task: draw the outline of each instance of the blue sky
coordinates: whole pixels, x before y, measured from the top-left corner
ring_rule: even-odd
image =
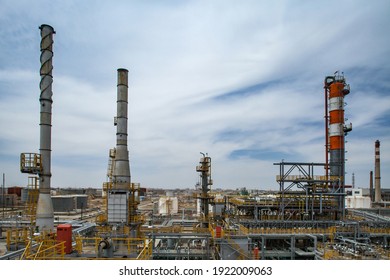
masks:
[[[99,187],[105,181],[109,149],[115,146],[115,128],[112,121],[116,113],[116,69],[129,68],[129,146],[132,180],[146,187],[193,187],[199,178],[195,170],[202,152],[208,153],[212,160],[212,175],[215,188],[237,188],[278,189],[275,177],[280,169],[272,164],[279,161],[324,162],[324,106],[323,79],[338,70],[343,71],[352,91],[346,98],[345,114],[354,129],[347,137],[346,183],[351,184],[355,172],[355,187],[368,187],[370,170],[374,170],[374,141],[381,140],[381,166],[382,186],[390,189],[390,38],[388,34],[390,1],[150,1],[14,1],[0,0],[0,140],[0,173],[6,173],[6,185],[26,185],[28,176],[19,172],[19,156],[21,152],[39,152],[39,25],[48,23],[55,28],[53,66],[52,187]]]

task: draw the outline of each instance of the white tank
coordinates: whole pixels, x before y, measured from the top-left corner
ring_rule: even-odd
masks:
[[[178,213],[178,199],[177,197],[173,197],[163,196],[164,197],[160,197],[158,206],[159,214],[163,215],[176,214]]]

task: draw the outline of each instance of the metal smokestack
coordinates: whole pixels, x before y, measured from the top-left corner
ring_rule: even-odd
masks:
[[[44,24],[39,27],[41,31],[41,53],[40,60],[41,64],[40,73],[41,78],[40,85],[40,138],[40,146],[41,164],[42,168],[39,174],[39,196],[37,205],[36,220],[36,225],[38,226],[40,231],[49,230],[53,230],[54,226],[54,220],[53,207],[50,193],[51,185],[51,133],[52,101],[52,87],[53,79],[52,75],[53,39],[54,29],[49,25]]]
[[[380,166],[380,142],[378,139],[375,143],[375,202],[377,203],[381,202],[381,185]]]
[[[116,139],[116,147],[113,153],[113,167],[112,172],[111,187],[108,193],[107,211],[108,223],[113,224],[119,224],[117,223],[127,224],[131,223],[132,216],[135,216],[135,211],[136,204],[128,199],[130,199],[134,196],[131,192],[131,183],[129,159],[127,143],[128,109],[128,69],[118,69],[117,72],[118,76],[117,91],[117,115],[114,119],[114,125],[117,126]]]
[[[128,190],[131,182],[130,173],[129,156],[127,144],[127,139],[128,135],[127,131],[128,123],[128,70],[121,68],[117,70],[118,75],[117,94],[117,115],[115,119],[115,124],[117,127],[116,138],[116,142],[115,163],[113,173],[113,188],[121,190]]]

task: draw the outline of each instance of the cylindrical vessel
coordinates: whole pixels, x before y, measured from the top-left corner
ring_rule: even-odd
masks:
[[[40,73],[41,78],[40,85],[40,138],[40,149],[42,170],[39,174],[39,196],[37,205],[36,220],[36,224],[40,231],[49,231],[54,229],[54,220],[53,207],[50,193],[51,183],[51,142],[52,98],[52,87],[53,79],[52,74],[53,40],[54,28],[45,24],[40,26],[41,34],[41,53],[40,60],[41,64]]]
[[[345,200],[343,196],[345,193],[345,137],[348,132],[352,130],[352,124],[345,125],[344,110],[344,98],[350,91],[349,85],[346,82],[344,76],[337,71],[334,76],[329,76],[325,78],[325,108],[326,112],[325,116],[326,124],[326,165],[325,167],[327,180],[330,180],[330,185],[335,193],[336,194],[341,194],[334,197],[337,202],[338,208],[335,214],[336,219],[345,217]]]

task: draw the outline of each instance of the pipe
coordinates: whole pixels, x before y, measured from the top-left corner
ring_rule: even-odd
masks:
[[[328,182],[329,178],[329,117],[328,104],[329,88],[331,84],[335,81],[335,77],[333,76],[326,76],[324,80],[324,84],[325,102],[324,101],[325,107],[325,114],[324,118],[325,122],[325,169],[325,177]],[[327,185],[328,187],[328,183],[326,183]]]
[[[380,142],[378,139],[375,143],[375,202],[377,203],[381,202],[381,185],[380,166]]]
[[[117,115],[115,125],[117,126],[116,139],[116,144],[115,167],[113,173],[113,189],[122,190],[129,190],[131,180],[130,173],[130,169],[128,152],[127,143],[128,131],[127,133],[128,121],[128,70],[121,68],[117,70],[118,74],[117,95]]]
[[[107,238],[105,238],[99,242],[98,247],[97,257],[100,258],[107,257],[112,258],[113,256],[113,252],[112,248],[113,244],[111,239]]]
[[[41,53],[40,60],[41,64],[40,73],[41,78],[40,85],[40,138],[40,149],[42,170],[39,174],[39,196],[37,205],[36,220],[36,225],[39,229],[39,231],[49,231],[54,229],[54,220],[53,207],[50,193],[51,183],[51,133],[52,101],[52,87],[53,79],[52,75],[53,39],[54,29],[49,25],[44,24],[39,27],[41,31]]]

